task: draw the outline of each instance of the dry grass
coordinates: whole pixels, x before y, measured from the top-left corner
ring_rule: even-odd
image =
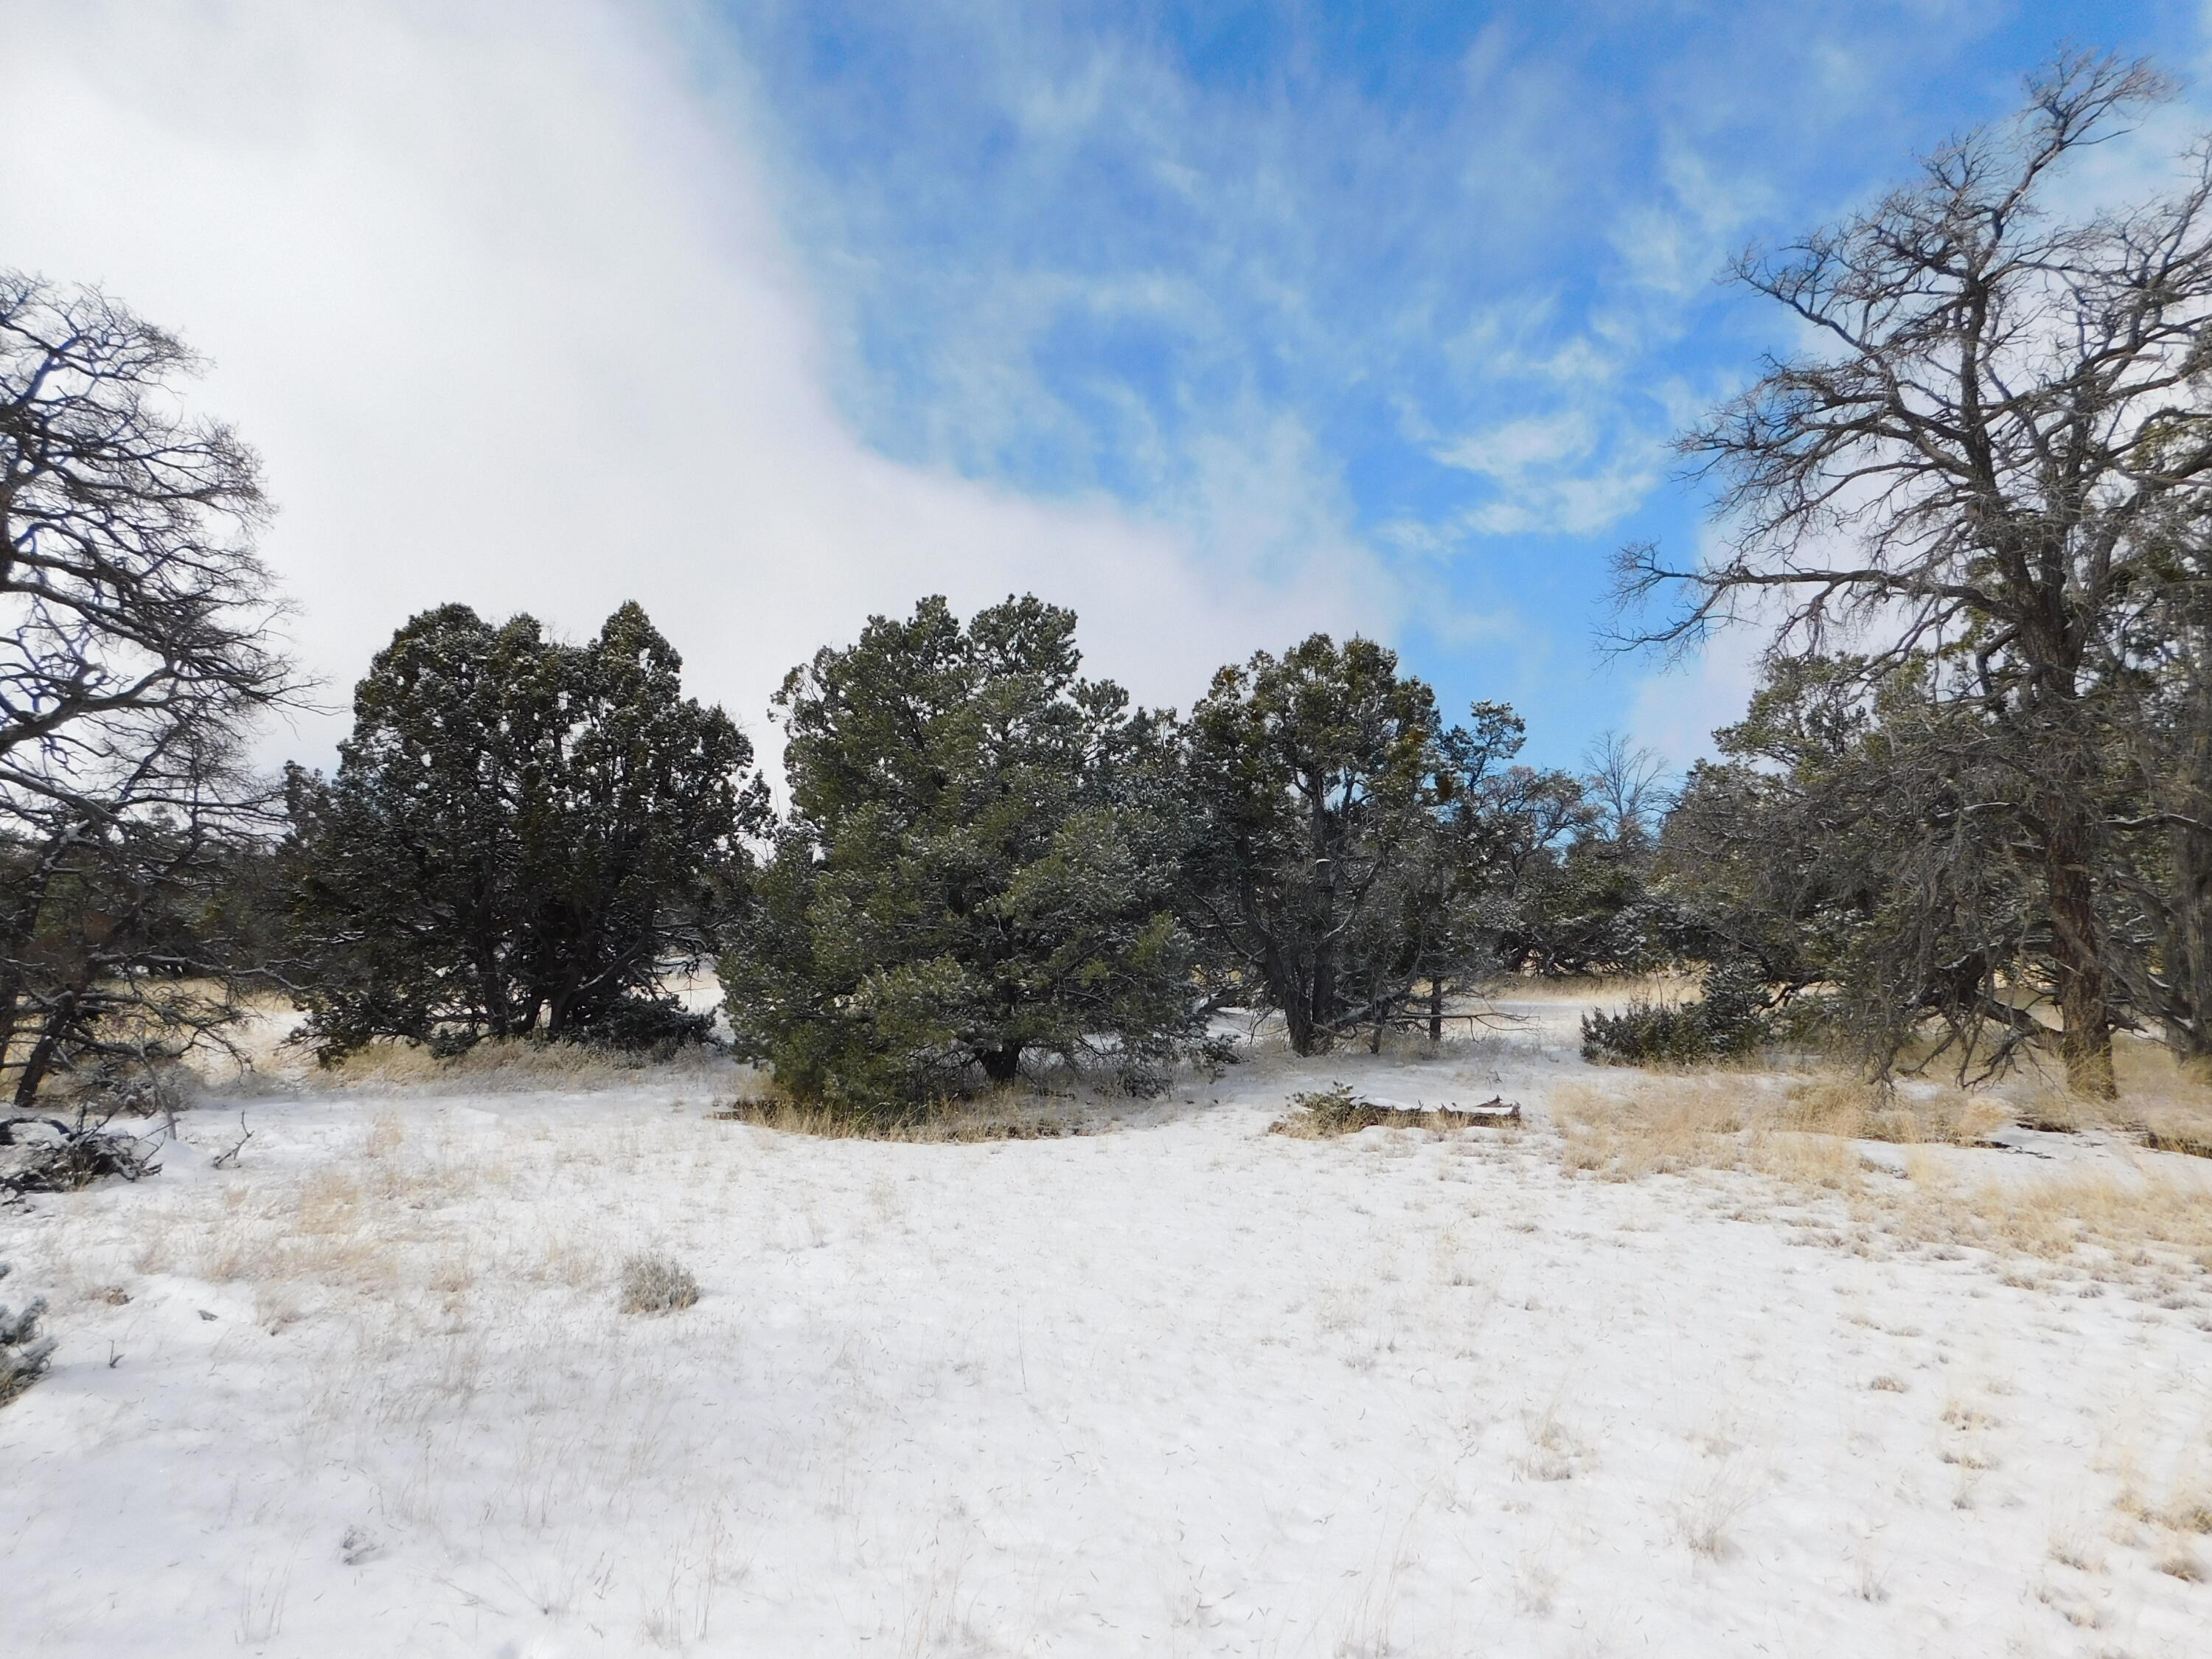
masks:
[[[1012,1088],[916,1109],[874,1112],[817,1103],[798,1102],[772,1092],[720,1101],[708,1114],[712,1117],[785,1133],[828,1139],[850,1139],[904,1143],[968,1143],[1061,1138],[1094,1132],[1096,1125],[1080,1109],[1039,1109],[1034,1096]]]
[[[461,1206],[468,1200],[511,1193],[526,1176],[537,1186],[550,1173],[551,1150],[538,1148],[535,1168],[525,1170],[507,1142],[461,1146],[442,1133],[419,1133],[412,1146],[398,1116],[385,1113],[367,1127],[355,1152],[304,1170],[233,1179],[217,1191],[161,1193],[137,1218],[126,1260],[142,1274],[181,1271],[215,1283],[249,1286],[282,1322],[289,1323],[333,1296],[362,1296],[385,1302],[411,1290],[447,1303],[466,1297],[494,1264],[478,1258],[486,1249],[524,1251],[522,1242],[491,1246],[468,1227]]]
[[[633,1054],[530,1038],[483,1040],[457,1056],[441,1059],[422,1046],[388,1041],[376,1042],[331,1066],[301,1065],[284,1081],[319,1091],[397,1091],[477,1093],[547,1090],[579,1091],[635,1085],[642,1074],[696,1073],[703,1079],[720,1080],[735,1069],[735,1062],[712,1048],[684,1049],[670,1058]]]
[[[692,1273],[672,1259],[657,1252],[630,1255],[622,1266],[619,1303],[623,1312],[659,1316],[696,1305],[701,1290]]]
[[[1887,1102],[1871,1087],[1843,1079],[1788,1079],[1723,1070],[1692,1073],[1639,1073],[1625,1084],[1567,1085],[1554,1091],[1550,1106],[1571,1168],[1617,1181],[1702,1169],[1735,1169],[1834,1188],[1851,1184],[1862,1164],[1848,1142],[1869,1139],[1899,1144],[1974,1145],[2010,1118],[2001,1103],[1953,1090],[1899,1094]]]
[[[2202,1066],[2182,1066],[2161,1043],[2124,1036],[2116,1042],[2114,1055],[2119,1097],[2108,1103],[2069,1094],[2057,1079],[2034,1074],[2014,1081],[2001,1091],[2023,1121],[2038,1127],[2063,1131],[2106,1129],[2135,1135],[2151,1149],[2212,1158],[2212,1073]]]
[[[1712,1072],[1563,1086],[1550,1104],[1568,1168],[1621,1182],[1702,1170],[1735,1170],[1817,1189],[1844,1202],[1850,1223],[1907,1243],[1942,1248],[1967,1247],[2057,1263],[2087,1261],[2097,1278],[2123,1278],[2188,1305],[2191,1297],[2177,1277],[2212,1273],[2212,1182],[2157,1158],[2118,1155],[2096,1167],[2071,1169],[2013,1157],[1981,1165],[1949,1149],[1984,1146],[1992,1131],[2051,1106],[2044,1097],[1914,1085],[1887,1097],[1856,1081]],[[2154,1109],[2191,1121],[2200,1108],[2184,1093],[2124,1096],[2116,1106],[2078,1105],[2066,1127],[2122,1127]],[[1907,1148],[1901,1172],[1873,1167],[1856,1142],[1884,1142]]]
[[[2176,1270],[2212,1274],[2212,1190],[2205,1183],[2149,1170],[2062,1172],[2026,1181],[1966,1180],[1944,1171],[1923,1171],[1899,1193],[1881,1194],[1882,1218],[1899,1237],[1915,1243],[1966,1246],[2062,1262],[2085,1254],[2094,1257],[2101,1277],[2128,1277],[2159,1289]]]
[[[1745,1470],[1725,1466],[1717,1471],[1674,1510],[1674,1535],[1695,1555],[1717,1563],[1729,1559],[1737,1553],[1732,1534],[1735,1523],[1759,1500],[1758,1488]]]
[[[2187,1583],[2198,1583],[2204,1582],[2208,1575],[2203,1563],[2191,1552],[2185,1549],[2176,1549],[2161,1557],[2156,1565],[2160,1571]]]

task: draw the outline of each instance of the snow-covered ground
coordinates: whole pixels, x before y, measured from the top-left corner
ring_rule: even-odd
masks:
[[[1572,1169],[1544,1106],[1561,1082],[1589,1078],[1547,1022],[1421,1063],[1354,1058],[1250,1066],[1066,1139],[939,1146],[808,1139],[711,1118],[712,1074],[675,1072],[576,1092],[303,1092],[243,1102],[252,1138],[227,1169],[237,1109],[192,1112],[160,1176],[0,1214],[13,1297],[47,1291],[61,1350],[52,1375],[0,1414],[0,1644],[9,1655],[597,1656],[675,1650],[732,1655],[2201,1656],[2212,1651],[2211,1539],[2212,1376],[2212,1260],[2026,1263],[1896,1230],[1838,1194],[1723,1170],[1607,1182]],[[1528,1127],[1304,1140],[1265,1133],[1290,1091],[1340,1078],[1394,1103],[1523,1099]],[[661,1318],[617,1311],[619,1263],[637,1249],[665,1250],[698,1276],[698,1305]],[[2039,1161],[1990,1151],[1948,1154],[2014,1170]]]

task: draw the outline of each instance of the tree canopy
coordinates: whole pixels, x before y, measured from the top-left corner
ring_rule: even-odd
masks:
[[[526,615],[495,627],[459,605],[422,613],[402,627],[356,691],[354,726],[331,780],[295,769],[289,776],[294,916],[304,962],[301,996],[321,1050],[333,1056],[380,1035],[461,1047],[483,1036],[650,1035],[687,1029],[661,994],[669,966],[711,953],[749,861],[744,837],[765,825],[766,792],[751,773],[751,744],[723,713],[681,695],[679,658],[635,605],[623,605],[588,644],[561,644]]]
[[[1201,1028],[1190,945],[1172,910],[1172,867],[1161,851],[1168,831],[1149,785],[1161,729],[1115,685],[1080,678],[1073,613],[1021,596],[978,611],[963,627],[941,598],[925,599],[906,620],[872,617],[852,647],[824,650],[789,676],[776,700],[785,724],[791,810],[760,884],[761,906],[722,969],[738,1044],[797,1092],[867,1108],[918,1102],[959,1089],[970,1076],[1011,1080],[1026,1060],[1110,1063],[1137,1087]]]

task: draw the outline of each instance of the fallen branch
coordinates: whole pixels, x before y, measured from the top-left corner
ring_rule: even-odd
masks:
[[[246,1127],[245,1114],[241,1111],[240,1121],[241,1135],[226,1151],[214,1158],[210,1163],[210,1168],[216,1169],[234,1165],[244,1146],[252,1137],[252,1132]]]
[[[18,1201],[27,1193],[75,1191],[109,1176],[132,1182],[159,1172],[161,1165],[153,1162],[147,1145],[137,1136],[107,1132],[105,1118],[94,1123],[81,1116],[75,1127],[54,1118],[19,1115],[1,1118],[0,1191],[9,1202]]]
[[[1522,1107],[1497,1097],[1473,1107],[1402,1108],[1387,1106],[1359,1097],[1348,1086],[1340,1084],[1327,1091],[1297,1094],[1291,1098],[1295,1111],[1270,1126],[1269,1133],[1303,1138],[1334,1138],[1375,1127],[1437,1130],[1521,1123]]]

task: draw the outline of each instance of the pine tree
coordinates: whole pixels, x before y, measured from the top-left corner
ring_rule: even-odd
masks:
[[[0,1080],[13,1107],[29,1110],[56,1089],[104,1093],[143,1090],[161,1068],[240,1018],[243,959],[216,915],[233,855],[267,824],[267,789],[240,763],[258,717],[296,696],[296,680],[266,631],[274,602],[254,542],[267,514],[256,458],[228,428],[191,416],[183,392],[201,364],[179,341],[102,295],[0,270]]]

